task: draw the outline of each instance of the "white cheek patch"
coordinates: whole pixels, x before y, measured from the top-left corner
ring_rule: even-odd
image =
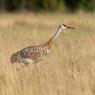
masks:
[[[62,27],[63,30],[64,28],[64,26],[60,26]]]
[[[64,27],[61,28],[66,29],[67,27],[62,26]]]

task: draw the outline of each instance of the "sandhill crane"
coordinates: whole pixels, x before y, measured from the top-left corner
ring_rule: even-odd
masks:
[[[27,47],[21,50],[16,52],[17,53],[13,53],[10,59],[11,61],[11,63],[36,63],[42,60],[42,57],[48,54],[48,53],[51,48],[54,41],[63,30],[68,28],[75,29],[75,28],[68,26],[64,24],[60,25],[59,25],[58,29],[52,37],[45,43],[40,45],[32,46]]]

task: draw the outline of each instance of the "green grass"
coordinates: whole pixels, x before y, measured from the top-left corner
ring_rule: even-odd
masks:
[[[77,14],[34,14],[29,13],[25,14],[4,14],[0,16],[0,95],[95,95],[95,14],[83,14],[85,13]],[[44,58],[43,57],[43,61],[38,63],[39,64],[29,64],[29,66],[22,69],[18,72],[16,69],[20,68],[24,64],[11,64],[10,62],[10,58],[11,54],[25,47],[32,45],[40,44],[46,42],[54,33],[57,29],[60,23],[61,24],[63,23],[72,26],[76,27],[76,30],[65,30],[63,34],[62,32],[61,34],[54,43],[54,45],[50,53]]]

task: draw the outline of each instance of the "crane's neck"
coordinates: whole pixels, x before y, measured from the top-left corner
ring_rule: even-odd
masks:
[[[58,28],[58,29],[55,33],[50,39],[47,43],[49,49],[50,48],[51,48],[52,45],[55,40],[59,35],[63,29],[62,28]]]

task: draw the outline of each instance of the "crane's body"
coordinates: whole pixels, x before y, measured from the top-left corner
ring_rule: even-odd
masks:
[[[47,55],[50,49],[50,45],[49,48],[47,44],[41,44],[43,45],[39,45],[27,47],[17,52],[12,54],[11,58],[11,62],[14,63],[14,62],[17,63],[36,63],[42,60],[42,56]]]
[[[61,31],[65,29],[66,28],[70,28],[74,29],[74,28],[67,26],[63,24],[61,25],[60,25],[56,33],[52,36],[50,40],[45,43],[40,45],[30,46],[23,49],[17,52],[12,54],[11,58],[11,62],[14,63],[36,63],[40,61],[41,61],[43,56],[47,55],[51,48],[54,40],[57,38]]]

